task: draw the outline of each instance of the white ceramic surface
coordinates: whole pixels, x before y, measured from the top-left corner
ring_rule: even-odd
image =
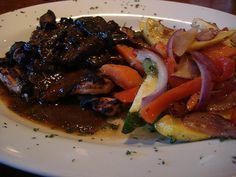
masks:
[[[48,176],[99,177],[155,177],[159,176],[164,177],[229,177],[236,176],[236,140],[230,140],[222,142],[218,140],[214,140],[183,144],[174,145],[155,143],[151,140],[143,143],[138,141],[129,141],[125,140],[106,143],[78,142],[77,140],[63,137],[45,138],[47,134],[39,131],[33,131],[33,127],[21,123],[14,119],[14,115],[6,110],[6,109],[1,103],[0,108],[0,162],[14,167],[35,173]],[[236,28],[236,17],[232,15],[222,12],[202,7],[170,2],[165,1],[149,0],[77,0],[45,4],[22,9],[0,15],[0,56],[4,56],[9,47],[14,41],[27,40],[31,32],[38,23],[37,18],[51,8],[56,14],[58,18],[63,17],[97,14],[116,21],[121,25],[132,26],[136,29],[139,20],[145,17],[150,16],[163,19],[166,25],[181,27],[188,27],[191,21],[195,17],[200,17],[212,22],[216,22],[221,27],[227,26]],[[131,151],[131,155],[126,154],[127,151]]]

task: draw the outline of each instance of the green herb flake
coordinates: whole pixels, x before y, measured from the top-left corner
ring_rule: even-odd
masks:
[[[170,139],[170,144],[172,144],[176,143],[177,139],[175,137],[171,136]]]
[[[82,142],[83,140],[82,139],[78,139],[78,142]]]
[[[51,134],[49,135],[45,135],[45,138],[52,138],[59,135],[55,134]]]
[[[159,151],[156,146],[155,148],[154,146],[154,151],[157,152]]]
[[[229,138],[225,137],[220,137],[219,140],[221,142],[223,142]]]
[[[131,151],[127,150],[126,153],[126,155],[131,155]]]
[[[156,69],[157,71],[156,67],[156,63],[155,63],[150,59],[152,58],[145,58],[145,60],[143,62],[144,70],[146,74],[151,75],[156,75],[157,74]]]
[[[138,152],[134,151],[127,150],[126,153],[127,156],[129,156],[133,154],[136,154]]]
[[[35,132],[39,131],[39,128],[33,128],[34,133]]]
[[[140,6],[140,4],[136,4],[135,7],[135,8],[139,8]]]

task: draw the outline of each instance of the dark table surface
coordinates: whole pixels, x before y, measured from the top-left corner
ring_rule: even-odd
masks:
[[[230,13],[236,15],[236,0],[172,0],[170,1],[180,2],[198,5],[204,6]],[[54,2],[59,0],[1,0],[0,3],[0,14],[1,14],[14,10],[21,8],[30,6],[43,3]],[[37,177],[37,175],[30,174],[19,170],[14,169],[10,167],[0,164],[0,176],[5,177],[10,177],[8,176],[17,177],[30,177],[32,176]]]

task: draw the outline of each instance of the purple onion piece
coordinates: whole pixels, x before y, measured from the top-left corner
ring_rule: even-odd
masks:
[[[207,57],[196,51],[192,52],[191,51],[191,55],[193,56],[193,59],[196,63],[201,73],[202,83],[201,89],[200,96],[198,104],[196,108],[197,110],[201,110],[205,109],[205,107],[209,98],[210,98],[212,87],[213,89],[213,84],[212,80],[211,73],[208,68],[209,68],[206,64],[206,60],[210,60]]]
[[[175,59],[174,58],[173,47],[173,43],[176,36],[183,32],[183,29],[178,29],[180,30],[177,30],[172,34],[167,43],[167,53],[168,57]]]
[[[143,62],[146,58],[148,58],[152,60],[152,62],[156,63],[157,74],[158,80],[155,91],[151,94],[147,96],[142,99],[142,107],[147,104],[154,100],[155,98],[159,96],[166,90],[167,86],[168,78],[168,74],[166,66],[164,62],[161,57],[158,56],[158,55],[151,51],[149,50],[143,49],[141,50],[136,50],[137,54],[137,58],[141,61]]]
[[[208,41],[214,39],[212,38],[216,38],[215,37],[219,32],[220,31],[212,28],[209,29],[206,29],[202,31],[197,34],[196,39],[199,41]]]

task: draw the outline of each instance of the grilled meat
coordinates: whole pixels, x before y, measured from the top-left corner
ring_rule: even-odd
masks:
[[[92,99],[90,108],[95,111],[108,116],[117,114],[120,110],[120,104],[116,99],[104,97],[104,95],[112,95],[111,92],[115,89],[116,85],[111,81],[98,73],[98,69],[104,64],[109,63],[127,65],[126,61],[114,51],[114,46],[127,40],[127,34],[121,31],[119,25],[113,21],[106,22],[102,17],[82,17],[75,20],[68,18],[62,18],[57,24],[55,14],[49,9],[45,14],[40,17],[39,25],[32,34],[28,42],[19,41],[14,43],[10,49],[6,54],[6,58],[0,64],[0,79],[7,88],[18,95],[27,95],[28,100],[43,103],[47,102],[51,103],[73,95],[96,95],[96,99]]]
[[[89,108],[93,108],[91,109],[99,113],[107,116],[113,116],[121,112],[121,107],[120,103],[117,99],[108,97],[85,97],[81,100],[80,104],[82,107]]]
[[[40,25],[41,29],[45,30],[54,29],[56,26],[56,17],[53,11],[49,10],[48,10],[46,14],[45,12],[45,14],[41,16],[39,22],[40,20]]]
[[[114,86],[114,85],[110,80],[102,78],[91,71],[86,69],[82,69],[77,71],[68,73],[57,73],[44,78],[35,85],[34,90],[36,98],[42,101],[51,102],[56,101],[61,98],[72,94],[89,94],[93,95],[110,93]]]
[[[103,65],[108,63],[115,64],[128,65],[126,61],[118,55],[112,55],[108,53],[103,54],[90,56],[83,61],[82,64],[83,66],[93,69],[97,69],[101,67]]]
[[[10,68],[2,66],[0,68],[0,79],[5,86],[12,92],[18,95],[27,96],[25,97],[31,96],[32,92],[32,86],[30,82],[25,78],[24,77],[20,68],[18,67],[12,67]]]

